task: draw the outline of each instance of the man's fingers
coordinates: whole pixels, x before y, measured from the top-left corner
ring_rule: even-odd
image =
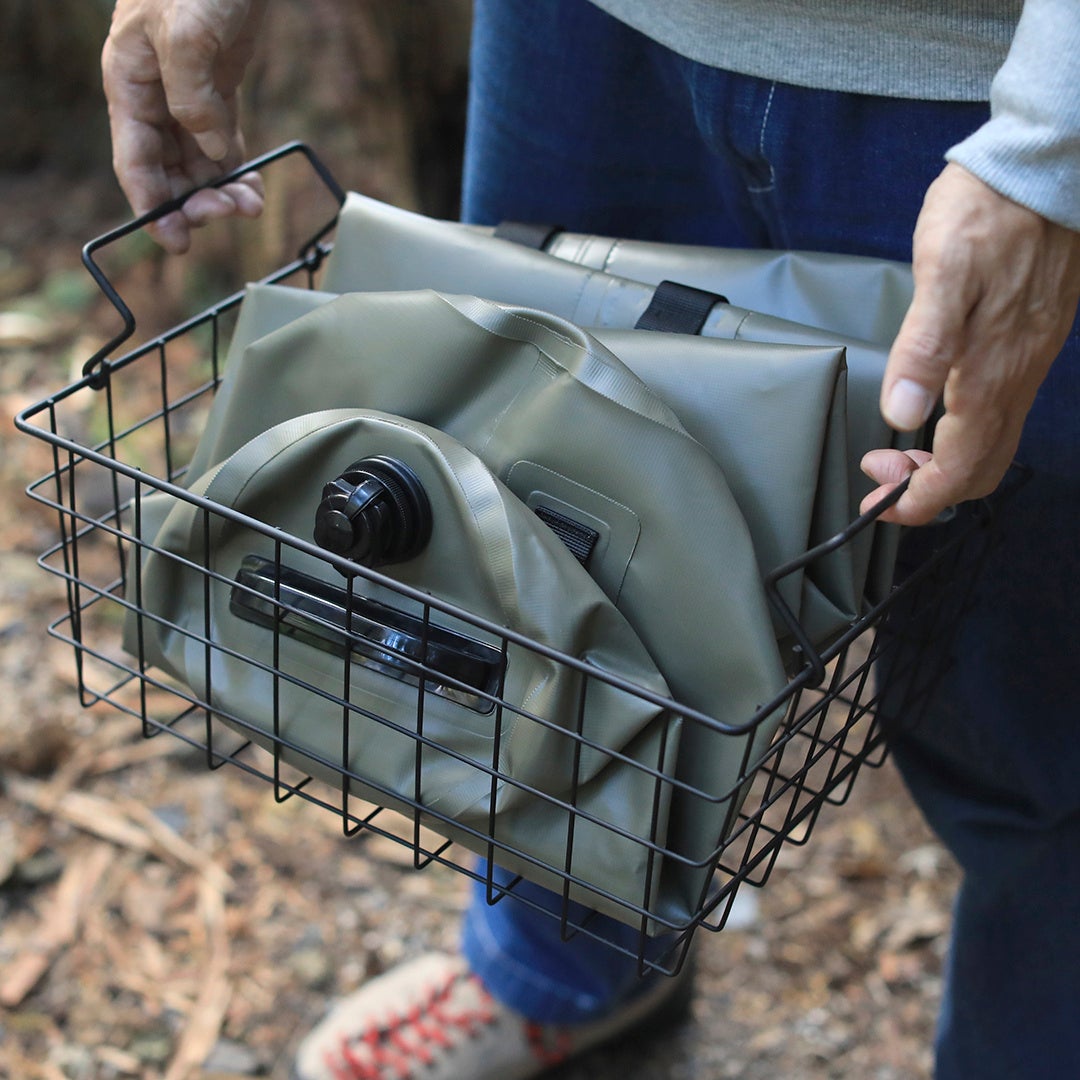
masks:
[[[219,188],[204,188],[197,191],[183,203],[182,207],[147,226],[154,239],[171,254],[182,254],[189,249],[191,242],[191,229],[234,214],[248,218],[259,217],[263,208],[263,191],[261,179],[257,174],[247,174],[234,182]],[[179,191],[181,195],[187,190],[186,186]]]
[[[864,456],[861,463],[862,472],[880,484],[895,484],[900,482],[932,459],[931,452],[913,449],[906,451],[887,449],[871,450]]]
[[[206,188],[194,193],[183,205],[183,214],[191,225],[198,226],[235,214],[237,208],[235,200],[224,189]]]
[[[880,406],[883,417],[890,426],[899,431],[915,431],[927,422],[945,385],[952,359],[959,350],[962,322],[955,310],[942,303],[936,283],[916,278],[916,294],[891,349],[882,384]]]
[[[943,441],[935,438],[935,453],[920,451],[877,450],[866,453],[861,462],[862,471],[880,486],[862,500],[860,512],[868,512],[904,479],[910,476],[908,488],[895,505],[883,513],[881,520],[907,525],[921,525],[930,522],[946,509],[968,499],[985,496],[994,490],[1008,467],[1011,455],[982,456],[976,449],[970,460],[950,437]]]
[[[863,457],[861,465],[863,472],[880,485],[861,500],[860,513],[868,512],[887,496],[904,480],[911,477],[908,488],[894,506],[884,512],[880,520],[908,525],[926,524],[953,503],[950,485],[947,478],[935,467],[932,455],[928,452],[919,450],[900,451],[883,449],[869,452]]]
[[[255,218],[264,206],[261,180],[247,176],[214,189],[206,187],[244,161],[244,146],[237,120],[237,90],[253,51],[266,0],[216,0],[211,4],[116,0],[110,33],[103,50],[102,65],[114,150],[114,169],[135,214],[140,217],[164,203],[199,189],[182,207],[149,226],[150,233],[170,252],[183,252],[190,246],[190,228],[231,214]]]
[[[171,255],[182,255],[190,248],[191,240],[189,224],[182,213],[171,213],[148,226],[147,230],[157,243]]]
[[[194,140],[201,154],[226,171],[238,165],[244,156],[236,116],[236,92],[254,48],[255,36],[264,5],[261,1],[233,0],[222,5],[213,16],[196,6],[177,7],[165,38],[157,42],[162,81],[170,115]]]
[[[948,166],[928,190],[913,237],[913,272],[915,287],[911,305],[890,352],[881,390],[881,412],[895,430],[913,431],[925,424],[944,388],[951,367],[966,353],[969,319],[980,298],[980,279],[971,273],[971,249],[952,240],[958,217],[964,217],[969,176]]]
[[[200,153],[208,162],[226,169],[239,163],[240,156],[235,128],[231,123],[231,113],[226,103],[210,81],[201,82],[189,81],[181,88],[168,80],[168,73],[163,71],[164,84],[170,115],[191,138]],[[191,73],[184,69],[185,78]]]
[[[192,136],[200,151],[210,162],[223,163],[232,154],[238,158],[234,117],[224,95],[235,91],[235,86],[218,86],[217,81],[218,62],[225,44],[221,37],[225,28],[202,21],[196,13],[180,10],[169,26],[167,36],[156,43],[162,83],[170,117]]]
[[[246,173],[236,181],[221,188],[234,200],[236,213],[243,217],[254,218],[261,214],[264,203],[264,190],[261,175],[257,173]]]
[[[114,135],[114,168],[122,189],[136,216],[141,216],[173,198],[183,190],[190,187],[190,183],[178,182],[175,166],[166,167],[165,162],[176,156],[175,141],[158,129],[130,121],[117,129]],[[183,254],[190,245],[189,223],[182,212],[173,212],[160,219],[148,228],[156,241],[171,254]]]
[[[170,151],[175,152],[175,147],[166,147],[168,123],[169,119],[165,99],[158,83],[136,81],[122,65],[122,55],[107,48],[103,65],[104,80],[109,100],[109,117],[114,169],[126,197],[137,215],[144,213],[169,197],[170,188],[164,164]]]
[[[890,426],[899,431],[913,431],[922,426],[928,419],[933,409],[937,396],[930,386],[905,376],[900,376],[893,380],[882,400],[881,409],[884,418]]]

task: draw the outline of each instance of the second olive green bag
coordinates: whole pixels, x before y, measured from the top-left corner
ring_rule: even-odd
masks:
[[[596,338],[554,315],[417,291],[327,297],[300,315],[300,298],[288,292],[274,317],[252,304],[221,390],[191,469],[191,493],[265,525],[265,533],[186,501],[163,496],[143,500],[141,537],[151,548],[138,570],[142,615],[128,622],[127,646],[185,683],[227,721],[268,747],[287,737],[293,763],[333,783],[344,769],[355,789],[387,805],[431,811],[441,830],[484,853],[490,835],[507,845],[495,860],[540,882],[557,886],[573,820],[573,897],[633,923],[643,910],[676,927],[698,910],[717,850],[757,757],[768,745],[780,717],[747,729],[748,721],[786,685],[783,661],[752,536],[719,461],[652,389]],[[418,595],[476,613],[478,626],[454,614],[431,616],[441,640],[469,639],[479,658],[499,651],[498,626],[519,646],[506,654],[506,686],[433,696],[434,676],[404,680],[376,647],[376,664],[348,663],[348,707],[342,705],[342,661],[318,645],[336,623],[284,605],[281,592],[307,592],[329,604],[342,588],[339,570],[287,537],[311,537],[329,484],[350,473],[358,459],[401,460],[420,479],[433,513],[429,545],[371,571],[357,566],[353,599],[418,620]],[[841,352],[816,349],[804,353],[805,381],[827,419],[843,367]],[[577,659],[583,670],[549,662],[545,647]],[[637,688],[634,692],[603,682],[607,674]],[[687,723],[680,707],[707,716]],[[589,541],[572,552],[566,536]]]

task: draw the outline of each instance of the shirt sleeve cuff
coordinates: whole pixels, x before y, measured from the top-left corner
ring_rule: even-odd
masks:
[[[995,77],[991,89],[991,118],[986,124],[947,152],[946,159],[961,165],[999,193],[1057,223],[1080,231],[1080,5],[1073,0],[1027,0],[1007,59]]]

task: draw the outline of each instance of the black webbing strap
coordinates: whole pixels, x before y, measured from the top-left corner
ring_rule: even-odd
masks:
[[[548,507],[536,506],[535,513],[552,530],[582,565],[586,567],[599,538],[599,533],[591,528],[564,515]]]
[[[659,331],[695,335],[700,333],[712,308],[718,303],[728,303],[723,296],[671,281],[662,281],[657,287],[648,307],[635,324],[635,329]]]
[[[555,236],[564,231],[562,227],[548,224],[508,221],[504,221],[496,227],[494,235],[499,238],[508,240],[543,252]]]

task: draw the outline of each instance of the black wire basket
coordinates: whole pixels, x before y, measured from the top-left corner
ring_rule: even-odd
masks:
[[[124,331],[87,361],[81,378],[19,414],[17,429],[51,446],[53,468],[27,490],[31,497],[55,512],[59,538],[38,560],[66,589],[67,611],[49,630],[73,648],[82,705],[107,705],[137,721],[147,739],[166,733],[202,750],[208,769],[229,764],[265,781],[277,801],[301,797],[337,815],[346,836],[381,835],[412,849],[415,866],[447,865],[484,884],[491,904],[512,896],[559,920],[564,936],[586,934],[636,958],[641,967],[672,974],[679,970],[696,929],[722,930],[740,885],[763,886],[784,844],[805,844],[824,805],[844,803],[862,766],[879,767],[886,759],[878,670],[889,669],[889,711],[916,724],[947,666],[951,631],[968,602],[992,536],[996,496],[937,535],[930,526],[929,555],[824,649],[815,648],[783,606],[777,582],[840,546],[873,522],[870,516],[767,578],[767,588],[797,640],[802,662],[780,694],[734,728],[675,701],[657,700],[680,724],[718,735],[750,735],[736,783],[721,791],[680,788],[680,798],[726,808],[714,848],[693,863],[706,883],[687,917],[674,918],[654,906],[651,879],[665,862],[687,862],[685,854],[668,848],[659,824],[649,836],[629,837],[644,853],[640,898],[607,897],[621,911],[616,921],[574,901],[585,881],[574,858],[575,833],[584,815],[573,795],[529,794],[557,803],[567,822],[562,857],[545,862],[503,840],[494,812],[485,828],[462,828],[422,798],[422,757],[432,744],[422,729],[425,698],[432,692],[473,700],[491,717],[495,748],[490,760],[473,763],[493,787],[513,780],[499,773],[498,734],[524,707],[503,697],[500,675],[510,648],[542,651],[549,660],[577,671],[583,687],[579,715],[562,725],[567,738],[590,750],[582,716],[589,683],[602,678],[630,697],[650,695],[434,596],[414,592],[375,572],[352,566],[349,588],[328,596],[289,578],[282,556],[298,551],[343,569],[346,562],[309,542],[204,499],[184,488],[185,468],[206,410],[219,384],[232,315],[244,295],[238,292],[121,355],[113,356],[135,331],[135,319],[95,262],[99,250],[176,208],[180,199],[87,245],[83,261],[124,319]],[[415,717],[364,715],[364,721],[391,725],[416,740],[416,789],[381,793],[348,767],[350,744],[362,735],[346,691],[332,699],[341,709],[343,755],[306,770],[275,715],[260,732],[216,706],[211,691],[196,692],[123,649],[119,625],[145,613],[134,567],[155,550],[138,528],[143,504],[156,491],[196,505],[207,524],[224,516],[270,539],[276,557],[248,568],[245,582],[218,581],[208,566],[195,565],[208,590],[225,587],[277,640],[304,634],[340,658],[343,687],[348,687],[351,665],[376,665],[415,688]],[[378,619],[361,596],[365,579],[400,593],[416,613],[403,623],[385,619],[377,643],[355,632],[356,621]],[[334,221],[328,222],[286,266],[262,280],[315,284]],[[443,656],[439,627],[447,619],[471,629],[484,646],[455,665]],[[339,205],[345,196],[320,161],[301,144],[290,144],[244,167],[257,170],[286,155],[303,154]],[[548,906],[525,894],[531,866],[562,901]],[[659,823],[661,792],[681,785],[668,770],[653,768],[654,820]],[[765,748],[752,735],[783,717]],[[195,643],[210,657],[220,646],[209,632]],[[516,874],[496,879],[493,866],[510,863]],[[915,610],[920,612],[918,635],[906,631]],[[628,838],[617,822],[607,822],[613,836]]]

